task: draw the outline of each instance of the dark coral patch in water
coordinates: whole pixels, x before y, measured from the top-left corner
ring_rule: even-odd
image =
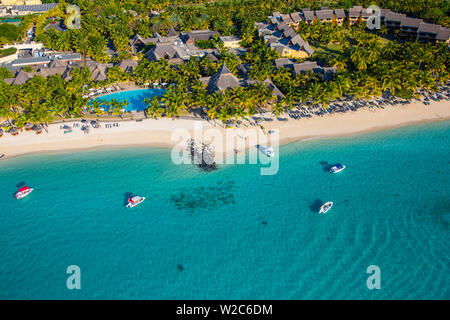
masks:
[[[450,201],[441,201],[431,209],[431,216],[442,225],[447,229],[450,229]]]
[[[208,187],[200,187],[192,189],[188,191],[182,191],[177,195],[171,195],[171,201],[175,204],[178,209],[193,212],[197,209],[214,209],[235,203],[234,194],[233,196],[232,190],[234,183],[232,182],[221,182],[214,186]]]

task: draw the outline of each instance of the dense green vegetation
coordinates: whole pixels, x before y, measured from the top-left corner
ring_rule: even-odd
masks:
[[[166,61],[154,62],[142,59],[132,76],[115,67],[108,70],[108,81],[91,83],[89,68],[75,69],[72,73],[73,80],[64,82],[59,75],[46,78],[36,77],[21,86],[0,84],[0,117],[13,121],[19,128],[27,121],[38,123],[46,123],[57,117],[82,116],[87,100],[82,98],[82,85],[100,86],[115,82],[134,81],[140,85],[147,82],[174,83],[160,99],[146,100],[148,115],[152,117],[168,116],[175,117],[187,112],[203,112],[213,119],[218,119],[224,122],[232,118],[239,119],[255,113],[262,108],[271,108],[273,113],[278,115],[298,103],[309,102],[326,106],[331,101],[344,97],[359,99],[379,96],[384,90],[402,98],[413,98],[419,89],[437,90],[437,85],[446,83],[449,79],[450,54],[447,46],[409,42],[400,43],[393,38],[385,38],[386,29],[382,29],[378,34],[368,33],[362,25],[352,27],[318,23],[311,25],[301,24],[298,32],[316,48],[316,52],[312,58],[328,66],[335,66],[340,71],[333,81],[324,81],[316,74],[311,73],[294,75],[287,69],[276,69],[274,61],[279,55],[263,44],[255,32],[253,23],[266,19],[267,15],[276,10],[283,12],[297,11],[304,7],[318,8],[322,5],[347,8],[355,4],[369,5],[369,1],[355,1],[349,0],[325,1],[237,0],[201,1],[161,0],[135,1],[78,0],[70,2],[79,5],[82,11],[82,24],[80,29],[57,32],[52,29],[44,31],[44,26],[52,19],[66,19],[64,3],[60,3],[60,7],[38,17],[28,18],[37,23],[37,38],[49,47],[59,50],[79,52],[101,62],[111,61],[105,51],[110,39],[119,56],[112,61],[131,57],[129,38],[137,33],[146,38],[156,32],[164,34],[173,26],[178,30],[213,29],[224,35],[238,34],[248,48],[248,52],[239,58],[224,49],[217,40],[196,44],[202,47],[219,47],[218,62],[194,58],[177,66],[168,65]],[[241,62],[250,65],[248,78],[263,81],[269,77],[287,97],[277,101],[263,84],[229,90],[222,94],[209,94],[198,78],[212,75],[225,63],[235,75],[239,74],[237,67]],[[382,7],[386,7],[447,25],[449,8],[445,1],[427,0],[407,1],[385,1],[375,1]],[[97,114],[103,113],[102,107],[115,115],[122,115],[124,106],[116,100],[106,106],[93,102],[93,111]],[[428,10],[437,12],[433,17],[427,17]],[[150,14],[151,10],[161,10],[159,15]],[[2,70],[1,78],[11,77]]]
[[[21,35],[21,29],[15,25],[7,23],[2,23],[4,24],[0,24],[0,39],[1,43],[9,43],[14,42],[20,39]]]
[[[13,119],[15,127],[22,128],[26,122],[38,124],[42,123],[45,124],[51,122],[55,117],[80,116],[87,100],[80,97],[81,85],[86,82],[84,77],[78,70],[74,74],[74,78],[71,82],[67,82],[59,76],[52,76],[46,79],[36,76],[21,86],[13,85],[9,85],[3,82],[0,83],[0,117],[7,120],[11,125]]]
[[[223,35],[231,35],[235,34],[241,36],[244,44],[250,45],[254,39],[253,26],[255,22],[263,20],[271,13],[276,10],[286,13],[300,10],[305,7],[318,8],[322,5],[327,5],[334,8],[347,8],[358,4],[367,5],[375,3],[381,7],[385,7],[449,26],[450,5],[448,1],[440,0],[403,0],[399,1],[387,0],[371,1],[342,0],[330,1],[294,0],[289,1],[275,0],[244,0],[192,1],[170,0],[161,1],[151,0],[142,1],[132,0],[96,0],[92,1],[82,0],[68,1],[81,7],[82,21],[81,29],[58,33],[53,30],[43,31],[47,17],[55,16],[65,19],[69,16],[65,15],[66,2],[60,2],[60,8],[41,16],[38,20],[37,38],[49,47],[59,50],[69,50],[78,51],[88,55],[99,61],[107,61],[108,57],[104,52],[110,39],[122,59],[129,57],[128,39],[137,33],[144,37],[150,37],[155,31],[164,35],[172,26],[179,30],[210,29],[218,31]],[[158,15],[153,15],[151,10],[164,10]]]
[[[17,52],[17,49],[12,47],[10,48],[4,49],[0,49],[0,58],[8,56],[13,54]]]
[[[30,28],[33,18],[32,14],[24,17],[20,17],[21,22],[18,26],[13,24],[8,23],[4,23],[0,24],[0,45],[8,44],[18,42],[24,38],[28,29]]]

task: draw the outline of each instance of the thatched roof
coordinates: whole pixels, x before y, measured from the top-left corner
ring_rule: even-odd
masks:
[[[31,73],[26,72],[22,70],[16,75],[16,76],[12,84],[21,85],[25,83],[33,77],[33,74]]]
[[[277,97],[275,98],[281,99],[285,97],[285,96],[275,85],[268,77],[263,83],[266,86],[271,90],[272,96]]]
[[[55,59],[51,61],[48,65],[49,68],[60,67],[66,67],[68,66],[68,62],[66,61],[62,61],[58,59]]]
[[[103,66],[99,65],[93,70],[92,75],[92,79],[95,81],[103,81],[107,79],[106,72],[106,68]]]
[[[178,32],[176,32],[173,26],[172,26],[168,32],[166,36],[169,37],[174,37],[179,35]]]
[[[125,72],[131,72],[133,71],[136,66],[137,68],[138,62],[136,61],[131,59],[127,59],[120,62],[119,67],[120,68]]]
[[[230,89],[235,88],[240,86],[240,83],[238,79],[231,72],[228,68],[225,63],[224,63],[221,68],[216,74],[211,77],[208,87],[209,92],[215,92],[217,91],[222,92],[228,89]]]

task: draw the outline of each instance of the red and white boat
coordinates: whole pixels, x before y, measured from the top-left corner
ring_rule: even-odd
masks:
[[[18,189],[18,191],[15,195],[16,200],[17,199],[20,199],[28,195],[35,189],[31,188],[27,187],[29,186],[25,186],[23,187]]]
[[[133,196],[128,199],[128,203],[125,207],[132,208],[138,205],[144,201],[147,198],[138,196]]]

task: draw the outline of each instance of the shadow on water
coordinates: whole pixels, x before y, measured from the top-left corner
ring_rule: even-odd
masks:
[[[441,225],[447,230],[449,230],[450,228],[450,201],[446,200],[438,202],[435,206],[431,207],[430,213],[432,218]]]
[[[130,192],[126,192],[124,195],[124,205],[126,206],[128,204],[128,200],[133,194]]]
[[[322,205],[323,205],[324,202],[320,199],[317,199],[309,206],[311,211],[317,213]]]
[[[15,185],[17,186],[15,187],[20,188],[26,186],[26,183],[25,182],[21,182]]]
[[[323,171],[328,172],[329,172],[331,168],[332,168],[334,164],[330,164],[329,162],[325,161],[320,161],[319,163],[322,167]]]

